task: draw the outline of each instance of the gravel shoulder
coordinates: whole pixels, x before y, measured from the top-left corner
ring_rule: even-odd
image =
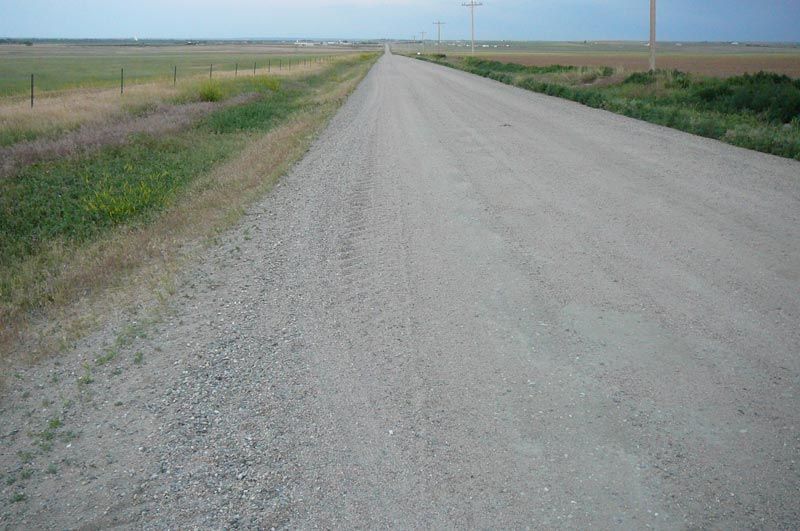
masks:
[[[183,277],[167,307],[95,334],[64,357],[17,369],[0,404],[0,526],[11,528],[430,527],[794,528],[799,520],[800,341],[800,163],[764,155],[521,90],[435,65],[387,54],[379,61],[302,161]]]

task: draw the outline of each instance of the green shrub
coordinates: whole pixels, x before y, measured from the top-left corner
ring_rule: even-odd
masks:
[[[200,101],[211,102],[216,102],[223,99],[223,92],[219,82],[212,80],[207,80],[200,85],[198,92]]]
[[[760,72],[753,75],[747,74],[722,80],[705,80],[696,84],[693,94],[697,102],[705,108],[725,112],[737,112],[748,111],[763,115],[766,120],[773,123],[789,123],[800,115],[800,80],[793,80],[787,76],[770,73]]]
[[[627,77],[623,82],[625,84],[633,84],[646,85],[654,83],[656,80],[656,73],[650,72],[635,72]]]
[[[600,69],[600,76],[603,77],[609,77],[614,74],[614,69],[610,67],[606,66],[605,66]]]

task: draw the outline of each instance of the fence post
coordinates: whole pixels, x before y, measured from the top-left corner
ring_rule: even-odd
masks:
[[[121,68],[120,85],[120,91],[121,95],[124,94],[124,68]]]
[[[235,77],[238,77],[238,63],[236,63],[235,66]]]
[[[177,67],[175,64],[174,68],[173,77],[173,85],[176,86],[177,80]]]
[[[253,76],[256,76],[256,62],[254,62],[253,72]]]
[[[209,80],[210,79],[211,79],[213,75],[213,62],[210,66]]]
[[[31,74],[31,91],[30,95],[31,99],[31,108],[35,107],[34,106],[34,74]]]
[[[271,71],[271,59],[268,59],[268,73],[272,72]]]

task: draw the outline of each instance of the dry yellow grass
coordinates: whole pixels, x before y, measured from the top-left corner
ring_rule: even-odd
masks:
[[[31,109],[29,100],[15,96],[0,99],[0,131],[25,131],[38,135],[72,130],[82,125],[107,123],[117,120],[138,108],[146,108],[175,98],[191,87],[207,79],[207,75],[198,75],[184,80],[176,87],[169,83],[145,83],[126,86],[124,95],[120,95],[119,89],[79,89],[49,92],[36,98],[34,109]],[[293,65],[292,69],[263,68],[257,69],[256,75],[267,75],[285,78],[300,76],[324,69],[328,63],[311,63],[307,65]],[[229,79],[234,77],[234,72],[221,71],[214,73],[214,79]],[[333,61],[352,58],[352,54],[334,56]],[[252,76],[252,71],[243,71],[238,76]]]
[[[37,286],[51,302],[39,315],[20,315],[14,322],[4,323],[0,336],[0,363],[9,364],[32,361],[66,347],[91,329],[132,307],[156,306],[167,296],[175,273],[203,244],[238,220],[245,207],[261,196],[304,154],[311,142],[345,98],[365,75],[370,65],[361,61],[356,68],[357,72],[332,90],[316,92],[312,98],[323,106],[304,111],[266,135],[255,137],[237,157],[215,168],[192,184],[177,204],[146,226],[137,228],[118,228],[100,240],[76,250],[55,244],[40,260],[55,261],[61,264],[57,271]],[[27,267],[30,275],[35,275],[38,265],[32,261]]]
[[[177,95],[180,90],[163,84],[145,84],[131,87],[124,97],[120,97],[119,90],[101,90],[83,89],[54,93],[38,99],[33,109],[29,108],[29,103],[17,99],[0,102],[0,130],[19,130],[37,133],[73,129],[81,125],[111,121],[125,114],[130,107],[142,106],[161,102]]]

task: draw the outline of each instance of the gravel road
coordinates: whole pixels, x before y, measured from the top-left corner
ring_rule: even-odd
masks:
[[[0,464],[19,478],[26,456],[36,472],[25,482],[3,487],[2,527],[219,527],[628,528],[797,528],[800,523],[800,325],[800,164],[528,92],[443,67],[388,54],[380,60],[306,156],[240,224],[184,274],[165,316],[137,326],[114,360],[95,371],[93,384],[75,385],[83,360],[92,359],[114,335],[108,330],[88,338],[68,357],[21,370],[2,406]],[[24,455],[36,432],[65,401],[62,427],[56,427],[53,448]],[[7,501],[24,486],[25,501]]]

